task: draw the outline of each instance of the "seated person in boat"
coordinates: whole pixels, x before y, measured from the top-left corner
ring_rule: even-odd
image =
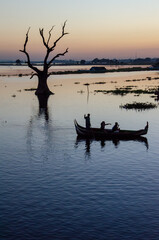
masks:
[[[90,114],[86,114],[88,115],[84,115],[84,117],[86,124],[86,129],[90,129],[91,125],[90,120]]]
[[[101,128],[100,126],[101,130],[104,130],[105,126],[108,125],[112,125],[109,123],[105,123],[105,121],[102,121],[101,124]]]
[[[119,125],[116,121],[112,129],[113,132],[118,131],[120,130]]]

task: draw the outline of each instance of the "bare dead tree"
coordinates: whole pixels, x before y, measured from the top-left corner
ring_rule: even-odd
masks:
[[[39,29],[39,32],[43,42],[44,47],[45,45],[46,50],[46,54],[44,58],[43,65],[43,69],[41,70],[34,66],[31,62],[29,53],[27,51],[27,46],[29,35],[30,27],[27,31],[23,50],[19,50],[26,55],[27,59],[27,63],[29,68],[31,68],[34,72],[34,73],[31,77],[31,78],[36,75],[38,78],[38,84],[37,89],[35,93],[37,95],[41,94],[46,95],[54,94],[49,90],[47,83],[47,80],[50,75],[49,73],[49,69],[54,61],[56,59],[61,56],[64,56],[68,51],[68,47],[64,52],[60,53],[59,53],[52,57],[50,57],[50,54],[54,51],[56,47],[58,42],[66,35],[68,34],[65,30],[66,25],[66,21],[65,21],[62,27],[62,32],[60,36],[56,39],[52,45],[50,45],[51,34],[54,27],[51,28],[49,32],[49,35],[47,41],[44,35],[44,29]]]

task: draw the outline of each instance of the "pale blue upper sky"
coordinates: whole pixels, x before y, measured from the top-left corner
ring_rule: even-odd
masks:
[[[59,51],[63,51],[67,47],[69,47],[69,53],[66,58],[83,59],[91,59],[96,57],[115,58],[135,57],[136,55],[139,57],[155,57],[159,56],[159,0],[84,0],[0,0],[1,7],[0,12],[1,19],[0,24],[1,37],[0,38],[0,59],[12,59],[23,58],[22,53],[18,52],[23,46],[26,32],[29,26],[31,28],[29,37],[28,50],[31,52],[34,59],[40,59],[44,53],[39,33],[39,29],[44,27],[46,35],[51,27],[55,24],[55,38],[60,34],[62,22],[68,20],[66,29],[70,34],[65,37],[59,44]]]

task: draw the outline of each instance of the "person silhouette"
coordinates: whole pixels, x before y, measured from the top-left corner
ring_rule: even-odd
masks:
[[[111,123],[105,123],[105,121],[102,121],[101,124],[101,128],[100,126],[101,130],[105,130],[104,129],[106,125],[111,125]]]
[[[118,122],[115,122],[115,124],[112,129],[112,131],[115,131],[120,130]]]
[[[84,117],[86,125],[86,129],[90,129],[91,125],[90,120],[90,114],[85,115],[87,114],[85,114]]]

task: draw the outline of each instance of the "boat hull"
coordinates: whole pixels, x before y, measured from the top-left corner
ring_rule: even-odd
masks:
[[[144,129],[136,130],[121,130],[113,132],[111,129],[105,129],[103,130],[99,128],[94,128],[86,129],[86,128],[79,125],[76,120],[74,122],[77,135],[80,137],[87,138],[105,139],[111,139],[115,138],[120,139],[133,139],[141,136],[147,134],[148,130],[148,122]]]

